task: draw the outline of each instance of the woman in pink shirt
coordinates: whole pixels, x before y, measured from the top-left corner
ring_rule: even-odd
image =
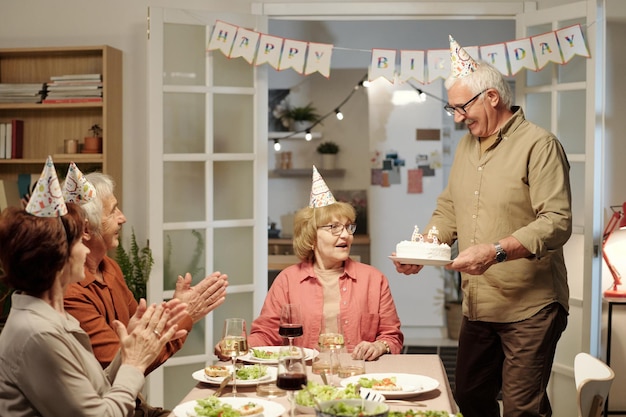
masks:
[[[284,340],[278,333],[281,309],[284,304],[299,304],[302,313],[304,333],[302,337],[295,338],[294,344],[308,348],[316,349],[323,319],[330,324],[340,318],[345,345],[353,350],[353,356],[367,360],[373,360],[386,353],[400,353],[403,346],[403,335],[400,329],[400,322],[387,280],[383,273],[372,266],[351,260],[349,256],[355,230],[356,211],[349,203],[336,202],[317,170],[313,166],[313,185],[310,205],[295,214],[293,244],[295,253],[302,262],[285,269],[277,276],[268,293],[259,317],[253,321],[248,339],[249,346],[265,346],[282,345]],[[219,356],[220,350],[218,346],[215,353]]]

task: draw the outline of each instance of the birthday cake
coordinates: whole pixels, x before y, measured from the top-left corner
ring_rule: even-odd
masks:
[[[437,260],[447,261],[451,260],[451,249],[449,245],[444,243],[439,243],[438,236],[439,231],[434,226],[428,233],[426,240],[423,235],[419,233],[419,229],[416,225],[410,241],[402,241],[396,245],[396,258],[403,258]]]

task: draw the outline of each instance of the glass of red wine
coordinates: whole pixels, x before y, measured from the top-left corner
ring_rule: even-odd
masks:
[[[306,363],[304,351],[301,347],[293,346],[285,346],[280,348],[278,361],[277,380],[276,384],[280,388],[287,391],[290,404],[290,416],[294,417],[295,411],[295,391],[297,391],[307,384],[307,376]]]
[[[232,358],[233,375],[232,376],[232,391],[231,395],[235,397],[237,396],[236,375],[237,368],[236,367],[237,357],[245,354],[248,352],[248,348],[246,332],[246,323],[244,319],[240,318],[226,318],[224,324],[222,338],[220,342],[222,353]]]
[[[279,335],[288,339],[289,341],[289,346],[293,346],[293,339],[296,337],[301,337],[303,334],[303,324],[300,306],[296,304],[286,304],[281,307],[281,312],[279,330]]]

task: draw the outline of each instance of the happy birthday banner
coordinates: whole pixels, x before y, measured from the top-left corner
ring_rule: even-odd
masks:
[[[330,44],[323,44],[283,38],[257,32],[218,20],[214,26],[206,51],[219,50],[226,56],[232,58],[242,57],[250,64],[258,65],[267,64],[278,70],[292,69],[300,74],[308,75],[318,72],[327,78],[330,76],[331,59],[334,46]],[[524,68],[538,72],[550,62],[563,65],[567,63],[576,55],[590,58],[580,23],[554,31],[522,39],[490,45],[463,47],[472,57],[489,62],[506,76],[514,75]],[[369,76],[370,81],[382,77],[393,83],[396,78],[403,83],[413,79],[423,84],[430,83],[439,78],[447,78],[450,72],[450,49],[420,50],[401,50],[399,56],[396,49],[372,49]]]

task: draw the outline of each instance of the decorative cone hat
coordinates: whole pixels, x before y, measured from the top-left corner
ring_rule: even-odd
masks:
[[[79,204],[83,204],[92,199],[95,194],[95,189],[78,168],[74,162],[71,162],[69,166],[63,189],[63,197],[65,201]]]
[[[322,177],[319,173],[315,166],[313,166],[312,185],[310,197],[310,202],[309,207],[313,208],[317,208],[327,206],[331,204],[336,203],[336,201],[333,195]]]
[[[31,214],[38,217],[57,217],[66,215],[68,211],[63,196],[56,171],[51,156],[48,156],[42,173],[33,191],[29,201],[26,207],[26,211]]]
[[[476,71],[479,65],[467,52],[466,50],[461,47],[451,35],[449,35],[451,60],[451,72],[453,77],[458,78],[462,78]]]

